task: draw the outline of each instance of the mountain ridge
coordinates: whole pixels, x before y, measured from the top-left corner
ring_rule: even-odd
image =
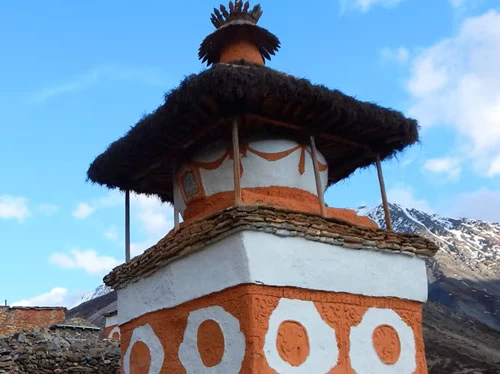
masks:
[[[493,223],[475,219],[465,218],[451,218],[429,213],[413,208],[408,208],[398,204],[388,204],[394,231],[415,233],[435,242],[440,248],[435,257],[426,260],[429,285],[429,301],[435,301],[447,307],[455,313],[477,320],[495,329],[500,330],[500,223]],[[357,209],[358,213],[366,215],[382,228],[386,229],[383,206],[379,205],[370,209],[363,207]]]

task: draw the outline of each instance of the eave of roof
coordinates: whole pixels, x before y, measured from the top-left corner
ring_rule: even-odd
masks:
[[[127,263],[117,267],[104,278],[104,282],[109,286],[115,289],[121,288],[137,279],[151,275],[158,269],[169,263],[221,240],[229,235],[246,230],[261,231],[280,236],[303,237],[309,240],[328,243],[349,248],[383,251],[394,253],[405,253],[425,257],[433,257],[439,248],[432,242],[415,234],[404,234],[369,228],[354,225],[335,218],[324,218],[317,215],[267,207],[245,206],[230,208],[212,215],[202,220],[183,225],[177,232],[172,231],[155,245]]]
[[[117,315],[118,313],[118,311],[116,310],[112,310],[114,311],[107,312],[102,315],[105,317],[112,317]]]
[[[84,330],[99,331],[102,329],[98,327],[82,326],[76,325],[56,324],[55,324],[50,326],[50,329],[60,328],[63,329]]]
[[[6,308],[10,310],[41,310],[39,311],[46,310],[56,310],[61,311],[59,310],[67,311],[67,308],[65,307],[47,307],[27,306],[6,306],[0,305],[0,308]]]

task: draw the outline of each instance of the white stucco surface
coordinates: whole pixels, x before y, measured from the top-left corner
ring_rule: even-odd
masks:
[[[305,151],[304,174],[299,174],[299,168],[301,149],[298,149],[280,160],[270,161],[255,154],[248,150],[245,157],[241,156],[241,163],[243,170],[243,174],[241,178],[241,187],[245,188],[283,186],[300,189],[317,195],[312,158],[309,152]],[[227,157],[221,165],[216,170],[209,170],[199,167],[203,185],[206,196],[210,196],[220,192],[234,191],[233,160]],[[250,147],[256,151],[273,154],[293,149],[300,144],[290,140],[263,140],[250,143]],[[224,155],[226,148],[212,148],[204,150],[193,157],[194,161],[209,163],[217,160]],[[182,215],[186,206],[180,192],[176,186],[175,197],[177,206]],[[328,170],[320,172],[323,189],[326,191]],[[325,158],[319,153],[318,160],[322,165],[327,165]]]
[[[121,337],[121,333],[119,327],[117,326],[115,326],[109,333],[107,337],[108,339],[112,339],[113,335],[113,334],[117,333],[119,337]]]
[[[350,337],[350,353],[351,365],[357,374],[413,374],[416,368],[416,358],[415,337],[410,326],[407,325],[396,312],[390,309],[374,308],[370,308],[364,315],[360,324],[351,328]],[[388,325],[394,328],[398,335],[401,346],[400,356],[397,362],[393,364],[386,364],[381,361],[373,345],[372,336],[375,329],[381,325]]]
[[[424,302],[427,298],[427,281],[425,263],[423,259],[395,253],[387,253],[368,250],[354,250],[328,244],[315,242],[296,237],[285,238],[261,232],[246,231],[233,235],[190,255],[173,262],[150,276],[117,291],[120,325],[146,313],[177,306],[191,300],[241,284],[262,284],[270,286],[286,286],[317,290],[348,293],[379,297],[394,297]]]
[[[239,373],[242,365],[243,359],[245,355],[245,337],[240,328],[239,320],[219,306],[214,306],[200,309],[190,313],[184,334],[184,338],[179,349],[179,359],[187,373],[204,373],[208,374],[231,373]],[[224,339],[224,352],[221,361],[216,365],[211,367],[205,366],[199,352],[197,339],[199,326],[206,320],[213,320],[218,324],[222,332]]]
[[[111,326],[118,325],[118,315],[112,315],[114,316],[105,317],[105,327],[109,327]]]
[[[335,331],[322,319],[313,302],[282,298],[276,308],[272,313],[269,320],[269,327],[265,337],[264,348],[264,353],[269,366],[278,373],[297,374],[322,373],[327,373],[336,365],[338,357],[338,351]],[[293,366],[282,359],[278,351],[277,346],[278,331],[281,323],[286,321],[295,321],[301,324],[307,332],[310,350],[310,354],[302,364],[298,366]]]
[[[131,352],[134,344],[139,341],[145,343],[149,349],[151,360],[148,374],[159,374],[164,360],[164,350],[161,342],[149,324],[147,324],[136,328],[133,332],[123,360],[123,368],[125,374],[131,374],[130,365]]]

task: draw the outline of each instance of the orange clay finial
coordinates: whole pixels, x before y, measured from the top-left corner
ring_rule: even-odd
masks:
[[[231,44],[227,46],[222,50],[219,62],[222,63],[228,63],[233,61],[242,60],[261,65],[264,65],[264,60],[259,50],[254,44],[244,40]]]

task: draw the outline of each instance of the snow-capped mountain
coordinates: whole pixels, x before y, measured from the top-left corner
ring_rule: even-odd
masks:
[[[102,284],[95,289],[83,295],[79,303],[83,303],[88,301],[94,299],[112,292],[112,289],[103,284]]]
[[[458,313],[478,320],[500,331],[500,223],[492,223],[465,218],[448,218],[395,204],[389,204],[390,212],[394,230],[398,232],[410,232],[423,236],[437,243],[441,249],[434,258],[427,261],[429,283],[429,300],[441,303]],[[364,207],[358,209],[358,214],[367,215],[378,224],[381,228],[385,228],[384,212],[381,205],[371,209]]]

